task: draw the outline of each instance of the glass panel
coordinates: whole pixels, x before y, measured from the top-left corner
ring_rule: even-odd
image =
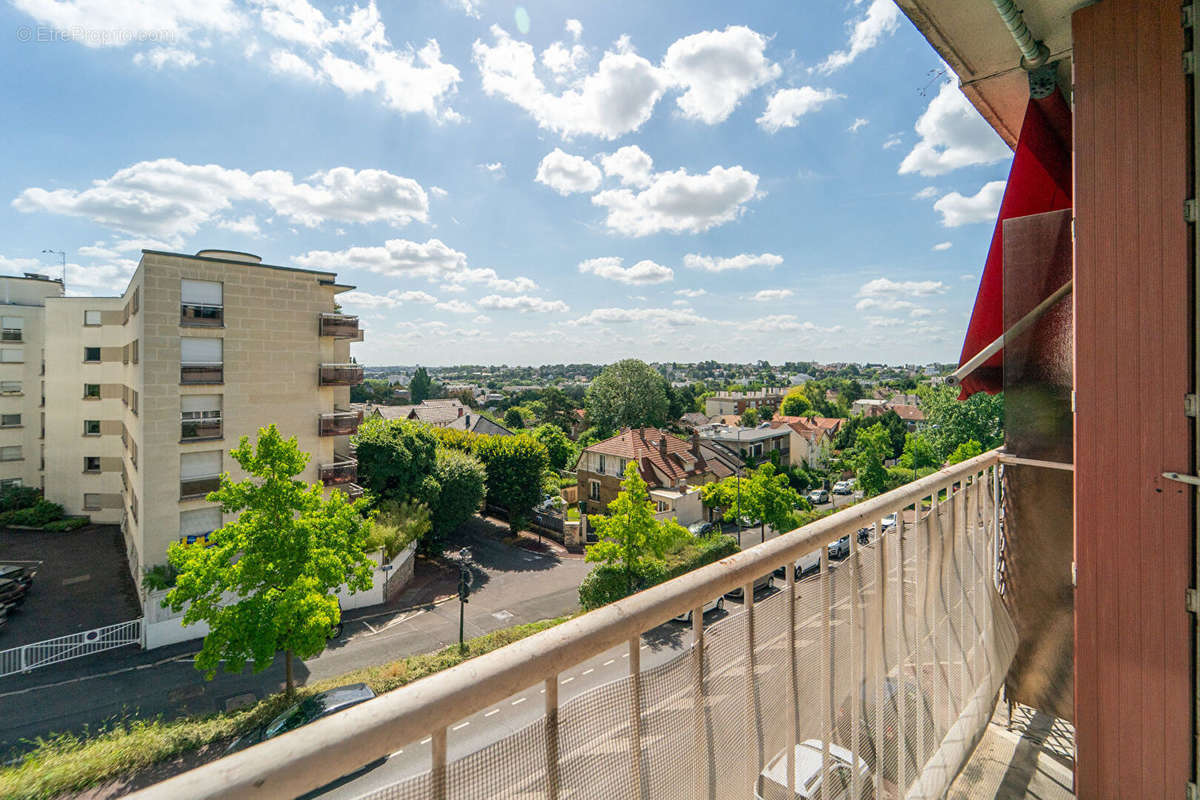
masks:
[[[181,341],[181,362],[185,364],[222,364],[222,340],[218,338],[206,338],[184,337]]]

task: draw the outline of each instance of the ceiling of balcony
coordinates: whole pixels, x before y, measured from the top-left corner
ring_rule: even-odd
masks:
[[[898,5],[958,76],[967,97],[1010,146],[1015,146],[1029,93],[1026,75],[1019,65],[1021,53],[993,4],[987,0],[896,0]],[[1059,82],[1065,92],[1070,90],[1071,14],[1079,8],[1091,4],[1091,0],[1025,0],[1021,5],[1026,23],[1034,37],[1044,42],[1051,53],[1051,60],[1059,60]]]

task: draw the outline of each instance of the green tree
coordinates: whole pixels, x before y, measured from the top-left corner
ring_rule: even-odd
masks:
[[[476,441],[475,454],[484,464],[487,475],[486,502],[507,509],[511,526],[514,534],[529,517],[532,510],[542,499],[543,476],[549,465],[549,456],[545,446],[526,433],[513,436],[484,436]]]
[[[532,435],[546,447],[551,468],[556,470],[567,469],[573,453],[572,444],[560,428],[552,424],[544,424],[532,430]]]
[[[626,359],[606,367],[593,381],[587,392],[585,404],[589,423],[604,430],[653,426],[660,427],[667,423],[669,404],[661,375],[647,364],[637,359]]]
[[[433,525],[432,536],[424,540],[423,549],[426,553],[439,554],[444,550],[446,539],[451,533],[480,510],[486,491],[486,471],[480,459],[455,449],[439,448],[436,454],[435,478],[439,486],[437,497],[432,506]]]
[[[731,523],[741,519],[758,522],[761,532],[765,534],[765,524],[780,532],[790,530],[796,526],[796,512],[811,509],[811,505],[792,488],[787,475],[778,471],[773,464],[767,463],[741,477],[734,476],[706,484],[701,489],[701,500],[707,507],[723,509],[723,518]]]
[[[878,424],[859,429],[850,459],[855,471],[858,484],[866,498],[878,494],[886,489],[888,477],[883,464],[884,460],[891,457],[892,451],[890,435],[884,425]]]
[[[759,412],[752,408],[747,408],[742,414],[740,418],[740,424],[744,427],[756,427],[759,423]]]
[[[936,387],[924,386],[918,388],[922,409],[926,417],[926,424],[923,433],[928,438],[941,458],[947,458],[958,446],[971,441],[977,441],[985,452],[999,446],[1004,443],[1004,394],[990,395],[982,391],[972,395],[965,401],[958,400],[958,390],[952,387],[941,385]]]
[[[919,434],[906,434],[904,447],[898,462],[898,466],[912,470],[928,467],[935,467],[941,464],[933,445],[927,438]]]
[[[432,396],[432,381],[424,367],[418,367],[411,379],[409,386],[412,404],[419,404]]]
[[[552,386],[544,390],[542,400],[545,406],[544,422],[554,425],[566,432],[571,430],[573,419],[573,413],[576,405],[564,391],[557,387]]]
[[[982,454],[984,452],[982,446],[978,441],[972,440],[959,444],[954,451],[948,456],[947,461],[951,465],[956,464]]]
[[[356,448],[359,483],[382,499],[401,501],[412,499],[431,504],[436,499],[438,488],[434,474],[438,439],[425,424],[408,420],[384,420],[378,416],[366,419],[351,440]]]
[[[518,408],[514,406],[509,408],[504,412],[503,421],[504,427],[516,431],[524,428],[524,420]]]
[[[813,406],[803,388],[798,387],[789,391],[782,401],[779,411],[780,414],[786,416],[806,416],[813,413]]]
[[[304,470],[310,456],[300,450],[294,437],[284,440],[274,424],[259,430],[255,447],[245,435],[230,455],[250,477],[235,484],[227,472],[221,476],[219,489],[207,495],[207,501],[219,503],[224,513],[238,513],[238,517],[210,535],[206,548],[174,542],[168,548],[169,563],[179,571],[176,584],[164,600],[176,612],[185,609],[183,625],[205,622],[210,628],[194,666],[211,679],[221,663],[228,672],[240,672],[249,660],[257,673],[271,664],[279,650],[285,652],[287,693],[295,691],[291,657],[311,658],[324,650],[331,629],[341,619],[335,589],[344,584],[352,593],[370,588],[372,565],[363,552],[369,527],[361,512],[364,501],[350,502],[342,492],[334,490],[326,500],[321,484],[306,484],[294,478]],[[227,594],[238,598],[227,605]]]
[[[599,540],[587,549],[586,560],[617,566],[623,571],[628,594],[632,592],[652,560],[661,560],[669,550],[691,536],[675,519],[655,520],[655,509],[649,497],[646,483],[640,476],[636,462],[631,461],[626,468],[621,490],[610,504],[606,515],[594,515],[589,518]]]

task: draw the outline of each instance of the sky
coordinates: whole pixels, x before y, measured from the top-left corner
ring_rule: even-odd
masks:
[[[651,360],[929,362],[957,359],[1012,155],[961,94],[953,75],[891,0],[778,2],[425,0],[335,6],[291,0],[4,0],[0,7],[2,92],[11,116],[0,135],[0,274],[62,273],[55,250],[66,252],[68,294],[120,294],[144,248],[187,252],[210,248],[255,252],[267,263],[334,271],[356,290],[339,295],[344,312],[359,314],[367,334],[352,354],[364,364],[525,364]]]

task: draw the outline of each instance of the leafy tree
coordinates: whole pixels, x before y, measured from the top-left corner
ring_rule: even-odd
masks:
[[[898,461],[898,466],[912,470],[928,467],[936,467],[941,463],[933,446],[926,437],[919,434],[906,434],[903,452]]]
[[[616,435],[616,431],[609,429],[604,429],[593,426],[582,432],[576,441],[576,446],[581,450],[598,442],[611,438]]]
[[[350,387],[350,402],[362,403],[385,404],[392,402],[393,396],[392,386],[386,380],[378,379],[366,379],[361,384]]]
[[[437,497],[432,506],[433,524],[433,536],[424,540],[423,549],[426,553],[437,554],[443,550],[447,536],[479,511],[485,497],[487,472],[478,458],[458,450],[439,448],[436,455],[435,477],[439,487]]]
[[[477,404],[474,393],[468,389],[462,389],[453,396],[460,401],[465,406],[469,408],[476,409]]]
[[[886,489],[887,481],[887,474],[883,464],[884,459],[891,457],[892,449],[889,433],[883,425],[877,424],[858,430],[851,459],[859,486],[867,497],[878,494]]]
[[[854,446],[859,432],[866,428],[878,425],[884,428],[888,432],[889,450],[887,458],[897,458],[903,453],[907,432],[907,426],[895,411],[890,410],[877,417],[855,416],[848,419],[840,428],[834,442],[834,448],[839,449],[845,449]]]
[[[532,435],[547,448],[550,467],[556,470],[566,469],[573,454],[572,444],[560,428],[552,424],[544,424],[532,430]]]
[[[361,513],[364,501],[350,502],[342,492],[334,490],[326,500],[321,484],[306,484],[294,478],[304,470],[310,456],[300,450],[294,437],[284,441],[274,424],[259,430],[255,447],[245,435],[230,454],[250,477],[235,484],[227,472],[221,476],[220,487],[206,498],[221,505],[222,511],[240,515],[210,535],[207,547],[188,546],[177,541],[168,546],[168,560],[178,571],[177,583],[164,600],[176,613],[186,607],[182,624],[208,623],[210,629],[194,665],[211,679],[222,662],[226,671],[239,673],[249,660],[257,673],[271,664],[280,649],[285,653],[287,693],[294,692],[292,655],[309,658],[321,653],[340,614],[335,590],[344,583],[352,593],[370,588],[372,567],[364,552],[368,526]],[[226,605],[227,594],[238,599]]]
[[[371,523],[364,550],[369,553],[381,548],[389,562],[408,545],[425,537],[432,530],[432,521],[430,509],[424,504],[414,501],[397,502],[393,501],[384,501]]]
[[[419,404],[432,396],[432,381],[424,367],[418,367],[415,372],[410,382],[409,387],[412,404]]]
[[[947,461],[950,464],[956,464],[982,454],[984,452],[981,444],[978,441],[970,440],[961,444],[948,456]]]
[[[927,420],[923,433],[928,438],[940,457],[947,458],[959,445],[972,441],[978,442],[985,452],[1004,443],[1004,394],[991,395],[981,392],[972,395],[965,401],[958,401],[958,391],[952,387],[942,385],[935,387],[920,386],[917,391]]]
[[[606,367],[589,387],[585,400],[587,418],[592,425],[605,430],[653,426],[660,427],[667,423],[669,404],[661,375],[647,364],[637,359],[626,359]]]
[[[743,427],[756,427],[759,423],[759,413],[753,408],[748,408],[741,414],[740,423]]]
[[[430,504],[436,499],[438,487],[433,475],[438,440],[429,427],[416,421],[404,420],[384,420],[378,416],[366,419],[351,439],[357,451],[359,482],[379,498],[400,501],[413,499]]]
[[[573,413],[576,405],[564,391],[557,387],[552,386],[544,390],[542,399],[545,409],[542,419],[546,423],[554,425],[566,432],[571,430],[573,419]]]
[[[786,531],[795,527],[797,511],[810,509],[811,505],[792,488],[787,475],[779,472],[773,464],[769,463],[749,472],[743,479],[733,476],[701,486],[701,500],[707,507],[724,509],[723,519],[732,522],[740,518],[758,522],[762,526],[769,525],[777,531]]]
[[[513,436],[484,436],[476,441],[475,454],[485,466],[487,477],[486,501],[507,510],[513,532],[518,531],[523,521],[528,519],[532,510],[542,499],[543,476],[549,465],[549,456],[545,446],[530,435],[524,433]]]
[[[658,521],[645,482],[641,477],[636,463],[631,461],[626,468],[621,490],[610,504],[606,515],[594,515],[590,519],[599,540],[587,550],[586,561],[619,566],[624,574],[627,591],[632,592],[651,559],[661,560],[670,549],[691,536],[686,529],[673,519]]]
[[[524,428],[524,420],[520,412],[517,407],[510,407],[504,412],[503,421],[505,427],[511,430],[519,430]]]
[[[788,392],[781,404],[779,411],[780,414],[786,416],[807,416],[813,412],[813,406],[803,388],[798,387]]]

